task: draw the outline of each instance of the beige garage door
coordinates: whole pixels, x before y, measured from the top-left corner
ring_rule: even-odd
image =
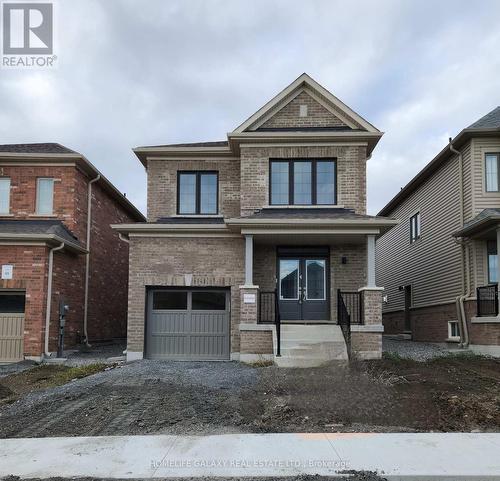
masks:
[[[24,293],[5,291],[0,291],[0,363],[21,361],[23,359],[24,345],[23,347],[25,297]]]

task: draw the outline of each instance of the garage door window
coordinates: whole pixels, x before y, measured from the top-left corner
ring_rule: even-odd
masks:
[[[192,294],[192,310],[199,310],[224,311],[226,308],[226,294],[223,292],[199,291],[193,291]]]
[[[177,291],[159,291],[153,293],[153,310],[187,310],[187,292]]]
[[[0,313],[24,313],[25,309],[25,297],[24,293],[0,293]]]

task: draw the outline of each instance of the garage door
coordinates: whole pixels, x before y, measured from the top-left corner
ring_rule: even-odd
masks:
[[[0,291],[0,363],[9,362],[15,362],[23,359],[23,345],[25,296],[24,292]]]
[[[155,289],[149,291],[146,327],[146,357],[150,359],[203,360],[222,360],[229,359],[230,353],[230,298],[228,290],[197,289]]]

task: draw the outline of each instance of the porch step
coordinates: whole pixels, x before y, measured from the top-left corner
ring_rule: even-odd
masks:
[[[329,325],[281,325],[281,356],[277,358],[277,342],[275,330],[273,333],[273,340],[275,359],[275,363],[281,367],[296,367],[303,368],[319,366],[333,360],[347,360],[348,358],[346,345],[340,327],[336,325],[331,324]]]

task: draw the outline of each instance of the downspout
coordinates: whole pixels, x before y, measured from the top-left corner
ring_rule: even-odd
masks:
[[[459,322],[459,328],[461,341],[460,343],[461,347],[467,347],[469,343],[469,336],[465,312],[464,303],[465,299],[470,296],[470,273],[469,258],[467,245],[464,241],[460,242],[462,249],[462,256],[461,254],[463,294],[456,298],[457,317]],[[464,226],[464,198],[463,175],[463,160],[462,153],[453,147],[451,136],[449,139],[449,145],[450,151],[458,156],[459,168],[459,195],[460,199],[459,203],[460,211],[460,227]]]
[[[54,252],[63,249],[65,244],[63,242],[58,246],[50,249],[49,253],[48,262],[48,280],[47,291],[45,329],[44,350],[44,354],[46,357],[50,357],[49,346],[49,338],[50,322],[51,312],[52,290],[53,264],[53,256]]]
[[[97,177],[89,181],[88,186],[88,194],[87,217],[86,247],[87,251],[86,255],[85,276],[84,306],[84,316],[83,325],[84,341],[86,345],[90,347],[88,340],[87,324],[88,318],[88,300],[89,280],[90,258],[90,239],[91,233],[92,211],[92,184],[96,182],[102,177],[99,173]]]

